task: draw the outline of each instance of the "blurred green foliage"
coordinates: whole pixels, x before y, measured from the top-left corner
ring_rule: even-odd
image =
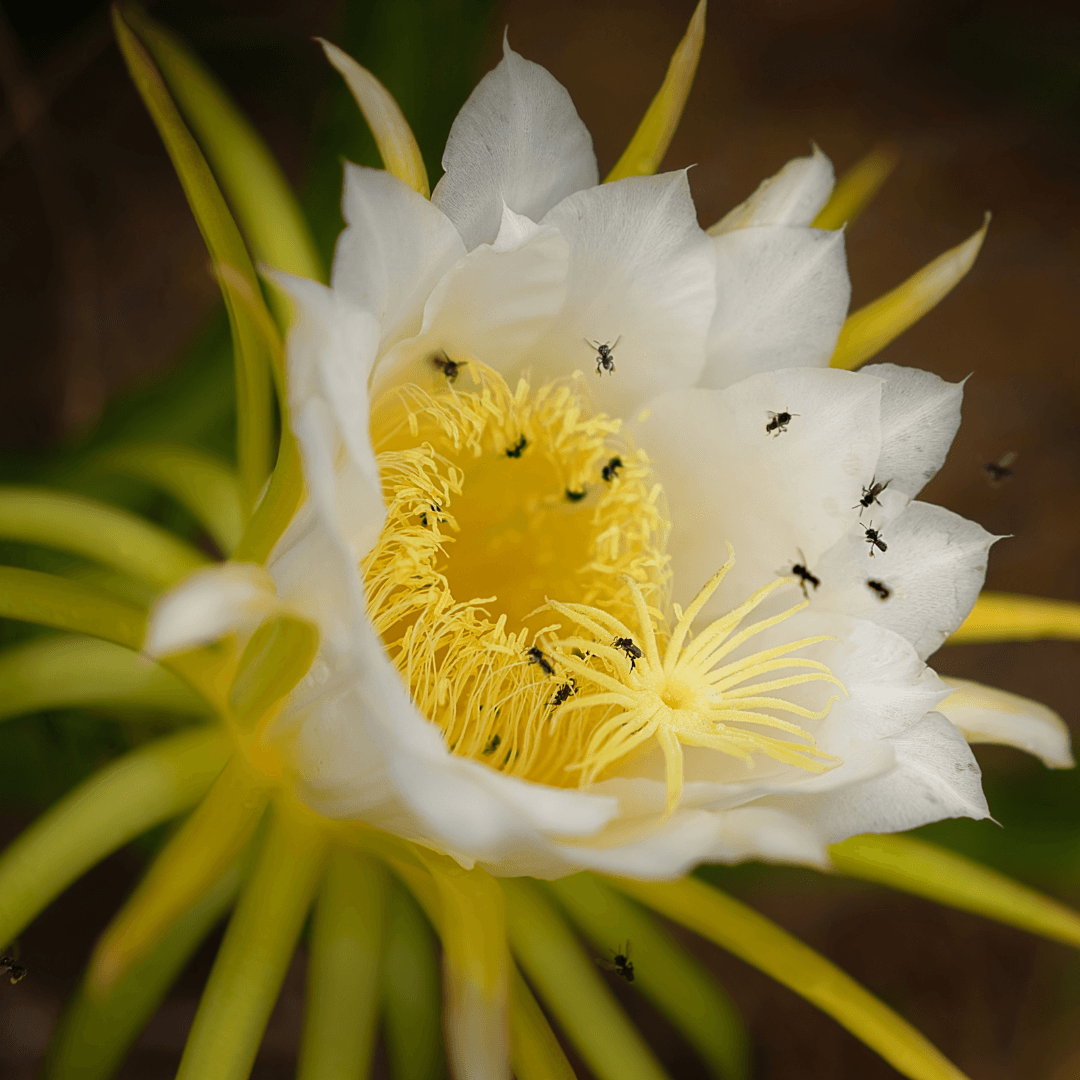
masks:
[[[0,483],[33,483],[74,491],[129,508],[208,549],[208,539],[185,508],[147,483],[100,470],[95,459],[110,446],[147,441],[177,440],[234,460],[235,398],[228,324],[221,309],[191,342],[168,377],[109,402],[95,430],[78,445],[33,455],[0,454]],[[323,255],[328,261],[341,228],[340,197],[343,164],[347,160],[374,167],[380,164],[374,142],[351,95],[312,42],[294,40],[275,31],[273,25],[237,18],[209,5],[166,3],[155,5],[154,15],[186,39],[244,105],[248,95],[309,114],[298,118],[311,133],[302,202]],[[492,0],[375,0],[339,4],[328,36],[376,74],[397,97],[415,131],[434,182],[440,174],[439,160],[452,120],[478,79],[477,56],[491,27]],[[121,719],[80,710],[65,710],[0,722],[0,755],[4,778],[0,786],[0,807],[42,809],[111,758],[161,730],[151,724],[127,725]],[[83,0],[51,7],[45,20],[36,5],[16,5],[10,17],[28,53],[35,59],[88,20],[102,14],[104,5]],[[0,563],[59,573],[75,570],[81,562],[64,553],[23,544],[0,543]],[[0,620],[0,647],[43,633],[41,628]]]

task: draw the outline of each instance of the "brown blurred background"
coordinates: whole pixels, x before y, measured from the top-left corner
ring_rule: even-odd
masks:
[[[818,142],[841,172],[886,138],[901,150],[901,166],[848,236],[854,307],[869,301],[978,228],[985,209],[995,218],[974,270],[946,301],[882,355],[957,380],[969,375],[961,430],[947,465],[923,495],[1012,538],[994,548],[988,587],[1080,601],[1080,11],[1073,5],[947,0],[765,0],[713,5],[701,68],[666,166],[696,164],[690,179],[706,227],[789,159]],[[0,48],[4,101],[0,122],[0,452],[5,476],[20,477],[88,437],[109,402],[156,384],[213,320],[218,303],[204,248],[160,143],[124,72],[101,4],[9,2]],[[831,958],[906,1015],[975,1080],[1080,1077],[1080,957],[1066,948],[913,899],[803,871],[747,868],[717,878]],[[429,57],[427,64],[454,62],[475,76],[494,64],[504,23],[517,50],[548,67],[566,85],[595,140],[602,175],[616,160],[657,86],[694,7],[690,0],[580,3],[508,0],[471,39],[481,42],[480,57]],[[237,96],[301,191],[327,183],[311,170],[313,129],[332,133],[331,77],[308,38],[317,33],[341,41],[345,18],[337,3],[201,2],[157,4],[153,13],[183,35]],[[51,907],[21,940],[30,975],[15,988],[0,979],[0,1077],[30,1080],[90,946],[143,865],[139,850],[128,850],[97,868]],[[980,750],[992,807],[1001,823],[950,823],[930,833],[1080,905],[1080,777],[1050,774],[1017,752]],[[756,1078],[884,1078],[897,1075],[828,1018],[739,962],[698,944],[743,1009],[754,1039]],[[1076,689],[1080,646],[1061,643],[946,648],[933,661],[941,672],[985,681],[1047,702],[1080,731]],[[119,1074],[129,1080],[172,1076],[213,952],[205,947]],[[266,1079],[291,1075],[301,1010],[303,956],[298,955],[254,1074]],[[618,985],[677,1078],[705,1075],[672,1033]],[[12,838],[48,800],[33,793],[3,802],[0,843]],[[461,97],[434,76],[425,92],[441,109],[428,126],[445,128]],[[1011,482],[992,488],[980,468],[1009,451],[1018,453]],[[424,25],[443,5],[399,3],[397,25]]]

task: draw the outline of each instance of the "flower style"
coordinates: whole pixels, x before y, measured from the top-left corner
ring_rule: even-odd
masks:
[[[158,655],[218,638],[226,628],[250,633],[276,604],[319,628],[319,653],[261,737],[308,807],[327,817],[361,822],[437,849],[496,874],[554,878],[586,867],[645,878],[673,878],[700,862],[755,858],[827,864],[826,846],[855,834],[903,830],[944,817],[989,815],[968,743],[984,736],[1038,750],[1050,765],[1072,764],[1063,728],[1039,715],[991,708],[961,730],[951,721],[964,701],[924,661],[965,619],[981,588],[992,537],[977,525],[915,497],[941,465],[959,422],[962,388],[920,371],[879,363],[856,372],[829,368],[849,304],[843,233],[812,226],[833,191],[833,167],[819,150],[788,165],[706,234],[698,225],[685,171],[599,183],[591,140],[562,85],[505,44],[503,60],[479,85],[454,122],[431,201],[391,173],[348,165],[331,287],[278,274],[296,309],[288,347],[289,404],[309,497],[261,572],[235,564],[199,573],[157,604],[148,645]],[[353,85],[364,75],[330,45],[327,53]]]
[[[685,171],[655,175],[683,106],[704,35],[702,2],[635,139],[602,185],[589,136],[560,84],[507,46],[454,122],[434,193],[409,126],[385,88],[341,51],[324,45],[374,131],[386,170],[345,167],[343,232],[327,288],[290,191],[253,131],[182,46],[138,10],[113,11],[118,40],[205,234],[230,316],[238,378],[238,469],[177,445],[121,447],[99,464],[146,478],[187,504],[230,558],[215,566],[184,541],[103,503],[38,489],[0,490],[0,535],[65,548],[98,565],[84,581],[0,566],[0,614],[75,633],[26,643],[0,657],[6,712],[107,698],[207,720],[127,754],[74,791],[0,855],[0,939],[12,938],[81,872],[142,831],[189,812],[103,935],[50,1051],[50,1080],[108,1075],[198,943],[238,896],[180,1065],[179,1080],[246,1077],[308,911],[315,904],[300,1078],[361,1074],[381,1000],[393,1015],[393,977],[380,984],[379,957],[399,929],[434,964],[416,898],[442,942],[448,1056],[458,1078],[573,1076],[532,988],[599,1080],[662,1080],[663,1070],[601,980],[569,924],[602,950],[632,935],[638,986],[723,1080],[747,1074],[737,1012],[708,973],[651,918],[649,907],[734,952],[815,1003],[915,1080],[962,1077],[932,1045],[844,973],[744,905],[685,873],[699,863],[761,859],[831,866],[1080,946],[1080,914],[915,838],[878,836],[949,816],[988,816],[970,741],[1012,743],[1059,767],[1072,764],[1065,727],[1048,708],[989,688],[938,678],[925,661],[963,622],[969,641],[1007,636],[1024,621],[1078,636],[1076,608],[1005,595],[977,598],[994,536],[916,495],[941,465],[959,423],[962,386],[888,363],[859,367],[947,293],[972,264],[986,228],[874,303],[850,315],[843,229],[882,178],[875,154],[839,184],[820,150],[791,162],[707,232],[699,227]],[[270,469],[272,374],[284,420],[276,464]],[[251,256],[270,266],[265,304]]]

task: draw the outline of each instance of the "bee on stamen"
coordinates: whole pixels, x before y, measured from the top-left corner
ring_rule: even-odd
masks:
[[[587,493],[585,489],[575,490],[568,488],[565,491],[565,496],[569,502],[578,502],[585,498]]]
[[[533,646],[526,650],[526,654],[529,658],[528,663],[537,664],[546,675],[551,676],[555,674],[555,669],[548,659],[538,647]]]
[[[522,434],[514,445],[505,449],[505,455],[509,458],[519,459],[528,444],[526,437]]]
[[[569,699],[569,697],[577,693],[577,686],[575,680],[572,678],[558,688],[550,704],[550,708],[556,708]]]
[[[858,508],[860,517],[863,510],[870,507],[873,503],[880,504],[878,497],[889,485],[891,480],[884,483],[878,483],[872,478],[870,487],[862,487],[862,496],[857,504],[851,508],[855,509]]]
[[[891,595],[891,589],[881,581],[868,579],[866,583],[869,588],[878,595],[879,599],[883,601],[887,600]]]
[[[881,537],[879,530],[873,528],[872,520],[869,527],[865,528],[864,533],[864,539],[870,546],[869,555],[873,558],[875,546],[883,552],[887,551],[887,545]]]
[[[604,481],[609,483],[617,478],[619,469],[623,468],[623,463],[620,457],[614,455],[602,469],[601,474]]]
[[[771,418],[765,428],[766,434],[773,434],[774,438],[787,431],[789,424],[793,418],[802,414],[794,414],[785,410],[778,413],[777,412],[767,411],[767,415]]]
[[[616,637],[612,643],[612,647],[621,651],[630,659],[630,671],[634,671],[636,666],[636,660],[642,657],[642,650],[628,637]]]
[[[596,371],[599,376],[605,371],[612,375],[615,371],[615,366],[612,353],[621,340],[621,335],[612,343],[599,343],[588,339],[584,339],[589,346],[597,350],[596,365]]]
[[[483,756],[489,756],[497,750],[501,744],[501,736],[498,734],[493,734],[490,738],[482,751]]]

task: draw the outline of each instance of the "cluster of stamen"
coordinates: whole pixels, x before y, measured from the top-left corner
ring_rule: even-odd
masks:
[[[735,562],[729,548],[729,560],[708,582],[684,613],[676,609],[677,622],[670,633],[658,634],[657,620],[634,581],[626,580],[636,613],[634,628],[597,607],[551,601],[550,607],[593,635],[560,637],[556,647],[575,676],[578,694],[560,706],[550,722],[551,737],[579,746],[578,760],[567,768],[580,772],[582,785],[592,783],[655,739],[664,757],[668,812],[678,804],[683,785],[683,746],[705,747],[751,763],[755,753],[817,773],[835,765],[838,760],[817,748],[811,734],[797,724],[771,714],[776,712],[816,720],[824,719],[837,697],[833,695],[820,710],[813,710],[775,694],[802,684],[827,681],[844,689],[824,663],[792,654],[830,638],[826,636],[807,637],[745,655],[739,651],[749,639],[777,625],[807,606],[806,601],[740,629],[743,619],[779,588],[795,581],[787,576],[762,587],[743,603],[691,638],[691,626]],[[776,729],[796,738],[784,738],[764,733],[757,728]]]
[[[632,578],[654,604],[667,594],[666,521],[658,506],[660,493],[644,454],[614,444],[621,422],[584,412],[572,385],[557,384],[532,392],[524,379],[512,391],[498,375],[474,362],[463,363],[476,390],[448,384],[433,391],[409,384],[375,410],[374,438],[387,508],[387,520],[377,544],[362,562],[369,614],[421,712],[440,726],[451,750],[503,771],[533,779],[555,775],[560,786],[577,785],[579,777],[563,769],[561,754],[544,729],[545,720],[567,693],[565,667],[543,644],[557,628],[544,600],[550,587],[629,616],[623,578]],[[549,552],[553,536],[564,546]],[[618,470],[608,467],[617,449]]]
[[[523,379],[512,392],[499,376],[476,363],[467,363],[475,389],[403,387],[377,411],[374,434],[388,517],[379,541],[362,563],[370,616],[421,712],[441,727],[450,750],[508,773],[555,786],[584,786],[602,779],[655,739],[665,758],[669,810],[677,804],[683,781],[683,746],[704,746],[749,762],[754,753],[816,772],[834,760],[817,749],[807,731],[778,714],[820,720],[835,698],[815,712],[775,693],[807,682],[838,682],[824,664],[791,654],[825,639],[807,638],[746,656],[740,648],[748,639],[791,616],[805,603],[739,630],[744,618],[790,577],[774,582],[692,638],[691,626],[733,562],[721,569],[668,631],[667,523],[645,454],[615,443],[620,421],[585,413],[571,384],[556,384],[533,392]],[[566,636],[559,615],[581,628],[584,634]],[[547,599],[570,594],[578,603]]]

